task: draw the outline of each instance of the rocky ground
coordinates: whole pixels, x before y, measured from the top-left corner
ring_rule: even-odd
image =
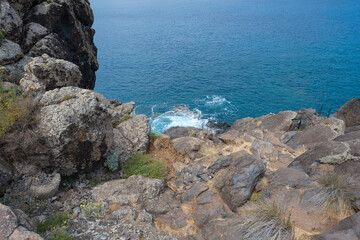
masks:
[[[16,91],[17,99],[28,108],[26,116],[17,120],[0,138],[0,239],[109,239],[134,240],[179,239],[183,240],[294,239],[360,239],[360,99],[355,97],[329,117],[321,116],[312,109],[303,109],[238,120],[231,125],[224,123],[209,123],[209,129],[174,127],[157,136],[151,135],[148,117],[144,115],[131,115],[135,106],[134,102],[122,103],[85,88],[94,88],[97,65],[96,49],[92,41],[94,32],[91,28],[93,15],[88,1],[56,0],[38,1],[0,0],[0,30],[7,33],[0,45],[0,63],[4,68],[1,97]],[[124,179],[124,170],[134,154],[146,154],[163,163],[166,180],[134,175]],[[7,100],[0,99],[1,111],[9,109]]]

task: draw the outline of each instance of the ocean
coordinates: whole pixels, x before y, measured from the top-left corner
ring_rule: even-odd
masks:
[[[192,126],[204,128],[208,121],[225,121],[229,123],[244,117],[257,117],[271,112],[275,113],[285,110],[298,110],[302,107],[321,109],[323,114],[332,113],[350,99],[360,96],[360,0],[150,0],[90,0],[95,16],[95,43],[98,49],[98,57],[100,68],[97,72],[96,90],[108,98],[115,98],[121,102],[136,101],[135,114],[146,114],[150,119],[152,132],[159,133],[173,126]]]

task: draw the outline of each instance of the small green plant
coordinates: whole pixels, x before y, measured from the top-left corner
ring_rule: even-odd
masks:
[[[274,200],[268,199],[254,203],[253,203],[245,210],[246,216],[241,230],[245,239],[252,240],[266,239],[273,240],[295,240],[294,232],[294,228],[290,220],[290,216],[287,217],[285,213]]]
[[[151,133],[151,139],[153,143],[158,137],[158,135],[154,133]]]
[[[83,212],[83,216],[86,218],[92,218],[90,217],[97,218],[103,218],[104,216],[104,210],[103,205],[105,204],[101,201],[97,201],[99,202],[87,202],[80,205],[80,208],[81,206]]]
[[[67,222],[68,219],[70,219],[70,215],[66,213],[62,212],[59,212],[49,217],[43,222],[37,221],[37,233],[39,233],[40,234],[50,230],[65,228],[65,226]]]
[[[3,81],[4,67],[0,66],[0,136],[4,135],[6,131],[10,129],[18,120],[23,119],[30,119],[30,116],[29,116],[32,99],[28,98],[21,98],[18,96],[19,92],[18,89],[14,88],[5,91],[5,89],[3,85]]]
[[[260,193],[253,192],[250,197],[249,201],[254,202],[258,201],[258,200],[261,195]]]
[[[121,118],[113,122],[112,124],[114,128],[118,125],[121,124],[121,123],[126,121],[132,118],[133,116],[130,114],[124,114]]]
[[[112,150],[110,150],[105,156],[106,162],[105,160],[104,166],[108,168],[108,169],[112,171],[116,171],[118,168],[118,154]]]
[[[140,153],[134,155],[129,159],[128,164],[124,166],[122,170],[124,174],[124,178],[127,178],[133,175],[139,175],[150,178],[162,179],[166,180],[166,177],[164,169],[163,163],[145,154]]]
[[[66,101],[77,97],[74,96],[71,96],[67,94],[66,93],[63,97],[63,101]]]
[[[91,186],[94,187],[95,187],[101,183],[99,180],[93,179],[95,180],[91,180]]]
[[[130,119],[133,117],[131,114],[124,114],[120,119],[120,123],[121,123]]]
[[[194,130],[190,130],[189,129],[188,134],[190,137],[195,137],[196,133]]]
[[[355,208],[354,203],[355,200],[353,194],[356,190],[356,186],[352,183],[351,184],[351,179],[346,176],[340,174],[336,172],[332,172],[334,173],[329,173],[320,177],[318,181],[319,185],[315,190],[316,192],[311,200],[314,205],[314,208],[330,217],[335,217],[333,218],[340,219],[346,217],[354,213]]]
[[[55,230],[52,236],[53,237],[48,238],[48,240],[72,240],[71,234],[70,236],[66,231],[62,230],[57,230],[56,232]]]

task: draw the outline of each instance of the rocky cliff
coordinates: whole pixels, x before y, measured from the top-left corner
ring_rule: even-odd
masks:
[[[0,65],[5,65],[5,74],[0,70],[0,100],[0,239],[63,239],[188,240],[256,240],[269,239],[286,240],[319,239],[333,240],[360,239],[360,117],[360,98],[352,99],[331,116],[322,116],[312,109],[272,113],[256,118],[242,118],[230,125],[213,123],[214,131],[192,128],[174,127],[157,136],[151,136],[148,118],[144,115],[131,116],[135,102],[123,103],[113,99],[107,99],[99,93],[82,87],[92,88],[95,82],[94,72],[97,68],[95,47],[92,42],[93,32],[90,28],[93,18],[88,1],[53,0],[41,1],[0,0],[0,25],[7,33],[0,47]]]
[[[0,65],[5,66],[7,77],[11,81],[17,84],[24,74],[24,66],[33,60],[31,59],[45,53],[54,58],[67,60],[77,65],[80,69],[82,76],[79,86],[83,88],[93,89],[95,85],[95,72],[98,68],[97,55],[97,50],[93,42],[93,37],[95,32],[91,27],[94,20],[94,16],[88,0],[0,0],[0,31],[6,34],[0,47]]]

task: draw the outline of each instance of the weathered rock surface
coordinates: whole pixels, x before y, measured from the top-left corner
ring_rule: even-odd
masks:
[[[50,183],[40,184],[30,186],[30,191],[32,192],[33,196],[39,199],[45,199],[53,197],[57,192],[59,188],[61,179],[61,175],[59,174],[55,174],[51,180],[48,182]]]
[[[351,127],[360,125],[360,98],[354,98],[348,102],[339,109],[338,109],[334,115],[337,118],[344,120],[346,127]]]
[[[356,240],[360,239],[360,212],[357,213],[341,221],[335,226],[330,230],[319,235],[318,234],[319,239],[326,240]]]
[[[179,137],[181,138],[177,138],[172,141],[174,147],[177,152],[184,154],[189,154],[192,152],[194,152],[199,151],[201,146],[200,143],[199,139],[192,137]]]
[[[80,240],[95,239],[128,239],[139,240],[143,239],[162,240],[178,240],[175,236],[170,233],[160,231],[156,228],[150,224],[142,222],[137,221],[121,220],[112,220],[100,219],[92,220],[82,219],[78,219],[70,222],[69,232],[70,231],[74,232],[72,234],[75,238]]]
[[[213,135],[210,131],[193,127],[172,127],[162,133],[168,135],[172,140],[177,138],[184,137],[193,137],[198,138],[202,140],[208,139],[212,140],[213,139]]]
[[[10,208],[4,205],[0,204],[0,239],[18,240],[19,239],[39,240],[43,240],[43,238],[39,236],[39,235],[35,233],[30,231],[24,227],[19,225],[20,223],[21,225],[21,220],[18,219],[18,213]]]
[[[0,0],[0,29],[5,32],[9,35],[10,39],[16,39],[18,36],[20,31],[23,24],[22,20],[17,13],[7,1],[2,0],[1,2]]]
[[[0,10],[0,28],[7,32],[5,46],[7,46],[10,39],[17,47],[10,48],[6,51],[9,56],[5,58],[0,55],[0,61],[2,65],[7,64],[5,67],[11,77],[11,81],[18,83],[22,76],[16,70],[23,67],[29,62],[20,60],[24,52],[25,58],[30,57],[38,57],[45,53],[54,58],[61,59],[72,62],[78,66],[82,74],[82,78],[80,83],[80,87],[87,88],[94,88],[95,82],[95,72],[98,68],[97,57],[97,50],[93,42],[93,37],[95,32],[91,27],[93,23],[94,17],[89,1],[85,0],[77,1],[72,0],[60,1],[52,0],[46,1],[2,0]],[[13,66],[17,61],[18,67],[14,68]]]
[[[3,65],[18,61],[19,59],[23,57],[23,54],[21,49],[19,45],[9,40],[5,39],[2,43],[0,47],[0,65]]]
[[[234,211],[248,200],[256,184],[258,179],[264,174],[266,168],[266,164],[262,160],[258,159],[251,155],[246,155],[233,159],[233,163],[226,169],[220,171],[215,178],[215,186],[219,191],[220,195],[230,209]]]
[[[140,153],[145,153],[149,145],[151,137],[150,136],[150,127],[148,118],[144,115],[136,115],[130,119],[123,122],[116,126],[116,128],[120,133],[119,137],[121,142],[128,141],[124,146],[128,146],[123,150],[129,154]],[[123,154],[126,155],[126,153]]]
[[[106,100],[102,95],[95,92],[74,87],[66,87],[46,92],[40,100],[41,109],[38,115],[38,122],[36,128],[36,133],[39,138],[37,141],[33,141],[27,149],[27,160],[41,168],[56,168],[61,175],[71,175],[79,170],[91,167],[93,162],[98,160],[110,149],[113,139],[113,134],[111,122],[111,117],[107,110]]]
[[[26,70],[24,78],[20,80],[20,84],[25,91],[28,92],[44,93],[46,91],[52,90],[58,88],[69,86],[78,86],[82,78],[82,75],[77,65],[70,62],[58,59],[51,58],[47,54],[43,54],[41,57],[37,57],[25,67]]]
[[[307,127],[304,131],[300,132],[299,132],[290,139],[286,144],[292,148],[295,149],[309,148],[317,145],[321,143],[327,142],[339,136],[339,134],[338,134],[328,126],[324,124],[317,124],[319,125],[315,125]]]
[[[309,175],[319,174],[319,168],[320,164],[340,164],[346,161],[350,157],[351,151],[350,147],[347,143],[337,142],[333,141],[333,142],[324,143],[314,147],[309,150],[294,160],[289,166],[290,167],[305,171]]]

